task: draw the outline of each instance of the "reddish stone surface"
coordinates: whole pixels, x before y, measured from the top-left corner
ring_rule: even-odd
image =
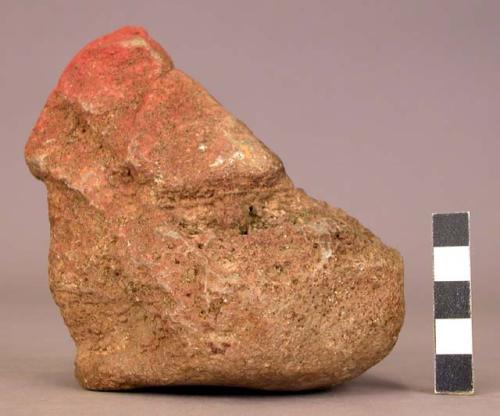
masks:
[[[334,385],[357,376],[387,355],[396,341],[404,314],[402,258],[359,223],[341,210],[313,199],[293,186],[280,161],[251,131],[210,96],[198,83],[174,67],[167,53],[140,28],[126,27],[86,45],[69,64],[49,98],[24,151],[30,171],[47,185],[51,228],[49,272],[51,291],[77,346],[76,377],[88,389],[126,389],[145,386],[196,384],[239,386],[263,389],[297,390]]]

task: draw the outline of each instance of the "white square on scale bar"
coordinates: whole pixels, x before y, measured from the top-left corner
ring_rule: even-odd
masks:
[[[471,276],[470,269],[470,250],[469,246],[448,246],[446,247],[434,247],[433,251],[434,255],[434,281],[470,281]]]
[[[435,326],[436,354],[472,354],[472,323],[470,318],[465,318],[463,319],[435,319]]]

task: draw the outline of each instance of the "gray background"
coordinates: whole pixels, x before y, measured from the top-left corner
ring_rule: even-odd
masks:
[[[500,284],[498,276],[499,197],[500,105],[500,1],[262,1],[0,1],[0,181],[2,200],[0,206],[0,413],[5,415],[62,414],[227,414],[423,414],[488,415],[500,412],[500,361],[498,328]],[[353,382],[326,392],[288,395],[262,395],[245,392],[194,390],[168,390],[133,393],[98,393],[81,390],[72,374],[73,344],[50,297],[47,282],[48,225],[45,188],[31,177],[23,161],[23,146],[51,89],[71,57],[88,42],[125,24],[141,24],[168,50],[177,66],[198,80],[232,112],[247,123],[283,160],[291,178],[313,196],[347,210],[405,256],[407,317],[398,345],[388,358]],[[431,212],[470,210],[472,214],[472,266],[477,395],[470,397],[435,396],[432,392],[433,376]]]

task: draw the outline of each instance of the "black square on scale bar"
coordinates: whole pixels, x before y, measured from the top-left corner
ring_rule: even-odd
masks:
[[[434,305],[435,319],[460,318],[470,318],[470,281],[438,281],[434,283]]]
[[[452,213],[448,214],[433,214],[433,243],[434,247],[453,246],[469,246],[469,217],[468,213]]]
[[[472,355],[468,354],[459,354],[455,355],[451,354],[442,354],[440,355],[436,355],[435,372],[436,370],[436,384],[435,388],[437,393],[473,393],[472,361]]]

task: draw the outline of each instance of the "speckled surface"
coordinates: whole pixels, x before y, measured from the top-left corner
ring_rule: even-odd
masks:
[[[29,170],[47,185],[51,228],[50,263],[50,288],[77,347],[76,376],[85,388],[102,390],[162,385],[222,385],[274,390],[298,390],[329,386],[354,378],[389,354],[397,338],[404,316],[402,257],[343,211],[316,200],[295,187],[286,174],[281,160],[191,78],[173,67],[170,57],[141,28],[124,28],[87,45],[69,64],[48,100],[25,148]]]

